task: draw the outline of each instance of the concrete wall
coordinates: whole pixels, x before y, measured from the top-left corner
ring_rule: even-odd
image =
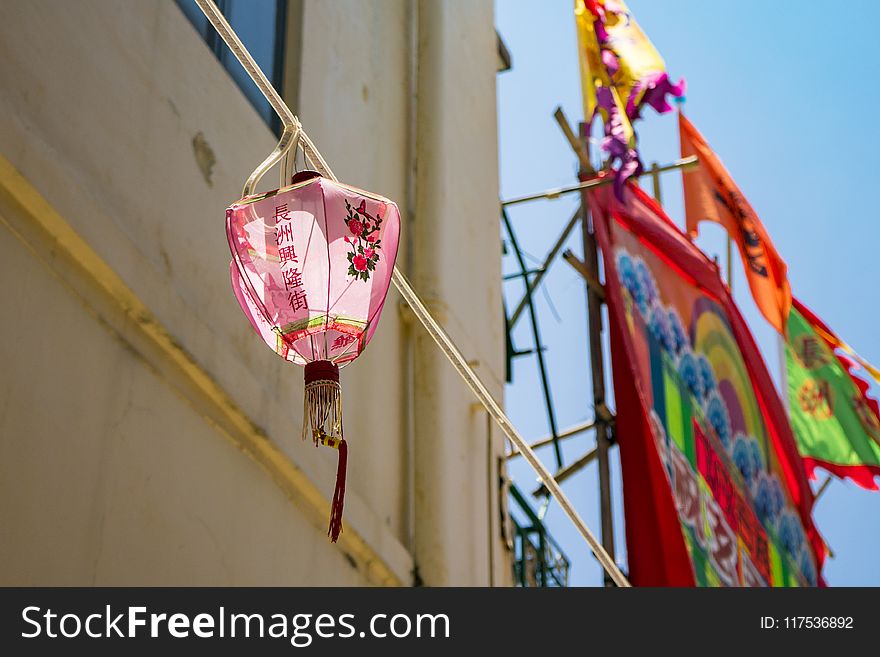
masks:
[[[504,375],[503,322],[498,319],[502,305],[500,285],[480,283],[499,279],[501,269],[495,96],[494,92],[497,51],[492,2],[433,2],[426,0],[419,3],[418,160],[415,219],[412,234],[414,253],[413,282],[497,399],[502,397]],[[500,432],[493,430],[484,411],[473,406],[473,398],[427,335],[419,331],[415,337],[416,396],[416,479],[417,483],[416,548],[420,567],[442,581],[461,582],[481,581],[485,567],[478,556],[491,544],[493,555],[502,555],[497,512],[480,513],[488,492],[497,495],[497,457],[504,452]],[[494,556],[491,582],[504,582],[509,574],[507,562]],[[459,499],[458,504],[444,504],[443,499]]]
[[[336,454],[300,443],[302,371],[279,360],[252,332],[231,295],[223,221],[225,206],[239,195],[243,180],[274,145],[274,138],[172,1],[92,0],[70,3],[44,1],[0,4],[0,154],[22,177],[16,194],[0,189],[0,272],[12,285],[2,286],[0,411],[0,581],[4,584],[412,584],[415,570],[430,585],[509,582],[509,563],[498,528],[495,460],[502,446],[448,365],[409,321],[392,292],[377,335],[363,356],[343,373],[346,434],[351,444],[345,532],[338,546],[328,544],[322,506],[332,493]],[[503,347],[500,322],[493,16],[490,2],[307,2],[301,5],[302,50],[289,56],[301,62],[296,112],[340,178],[396,199],[406,215],[401,261],[488,383],[500,396]],[[88,263],[104,262],[120,284],[107,291]],[[58,221],[40,233],[27,227],[57,213]],[[68,225],[75,237],[55,243],[51,232]]]

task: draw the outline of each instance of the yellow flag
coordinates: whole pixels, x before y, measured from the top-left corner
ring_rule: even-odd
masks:
[[[591,124],[597,112],[602,115],[605,131],[604,149],[619,160],[619,183],[641,169],[636,148],[636,137],[632,122],[639,117],[642,107],[649,105],[662,114],[673,109],[666,100],[667,95],[682,96],[686,87],[683,80],[676,84],[670,83],[662,58],[645,35],[622,0],[575,0],[575,12],[585,120]]]

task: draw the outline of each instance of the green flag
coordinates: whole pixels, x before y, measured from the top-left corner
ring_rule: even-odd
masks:
[[[880,474],[880,423],[877,402],[866,394],[869,387],[867,381],[851,374],[850,370],[861,362],[835,334],[808,309],[795,299],[787,324],[786,356],[789,411],[793,431],[808,474],[812,475],[813,469],[820,466],[839,477],[848,477],[860,486],[872,490],[880,490],[873,478]],[[867,376],[865,368],[860,371]]]

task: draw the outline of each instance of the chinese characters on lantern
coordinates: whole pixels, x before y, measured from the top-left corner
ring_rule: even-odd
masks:
[[[302,273],[299,269],[299,264],[293,241],[293,228],[287,204],[276,206],[274,215],[275,223],[275,234],[283,281],[288,295],[288,302],[293,310],[308,309],[307,297],[302,285]]]
[[[334,341],[331,346],[331,350],[334,350],[346,347],[350,344],[355,341],[355,337],[351,335],[347,334],[340,334]]]

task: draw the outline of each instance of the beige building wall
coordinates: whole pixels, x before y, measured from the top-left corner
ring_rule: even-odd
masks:
[[[501,585],[510,583],[510,558],[501,536],[498,491],[500,440],[442,356],[391,291],[379,331],[363,356],[342,374],[350,459],[344,534],[336,546],[326,539],[327,508],[335,477],[336,453],[301,443],[302,371],[276,357],[252,331],[230,292],[223,211],[240,193],[244,179],[274,145],[274,137],[172,0],[41,0],[0,4],[0,273],[0,358],[0,584],[362,584]],[[404,217],[400,264],[495,393],[503,393],[494,77],[497,57],[491,1],[291,1],[285,94],[340,179],[396,199]]]

